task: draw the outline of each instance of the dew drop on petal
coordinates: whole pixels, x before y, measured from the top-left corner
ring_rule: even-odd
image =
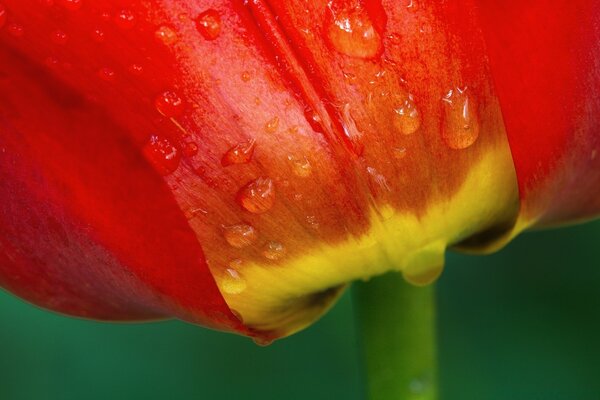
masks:
[[[275,261],[282,259],[286,255],[287,251],[284,245],[279,242],[273,241],[269,241],[264,247],[262,253],[264,257],[270,260]]]
[[[228,244],[233,247],[239,249],[244,248],[250,246],[255,243],[258,239],[258,233],[255,228],[250,225],[244,224],[237,224],[235,225],[227,226],[223,228],[223,235]]]
[[[435,282],[440,277],[442,273],[444,268],[443,262],[442,264],[426,267],[428,268],[407,268],[402,271],[403,278],[409,283],[415,286],[426,286],[431,284]]]
[[[421,117],[412,95],[408,95],[394,110],[394,124],[399,131],[404,135],[410,135],[416,132],[421,127]]]
[[[19,24],[16,23],[12,23],[7,26],[7,32],[12,36],[18,38],[23,36],[25,32],[23,26]]]
[[[322,124],[322,120],[319,114],[309,107],[306,107],[304,111],[305,117],[307,121],[313,130],[318,133],[323,133],[324,131]]]
[[[276,132],[279,126],[279,117],[277,116],[275,116],[265,124],[265,130],[267,133],[271,133],[271,134]]]
[[[198,145],[194,142],[189,142],[184,145],[183,150],[184,155],[188,157],[192,157],[196,155],[198,152]]]
[[[241,75],[241,78],[243,82],[249,82],[251,79],[251,75],[249,71],[243,71]]]
[[[214,9],[210,9],[205,11],[198,15],[196,19],[196,27],[199,33],[207,40],[213,40],[217,39],[220,34],[221,30],[221,18],[218,12]]]
[[[288,160],[292,167],[292,169],[295,175],[304,178],[309,177],[312,173],[312,166],[309,160],[305,157],[297,158],[292,155],[288,156]]]
[[[240,272],[235,269],[231,268],[226,268],[225,272],[220,281],[220,288],[227,294],[235,295],[243,292],[247,287],[247,282]]]
[[[255,344],[262,347],[266,347],[272,344],[274,340],[273,339],[265,338],[254,337],[252,340],[253,340]]]
[[[477,107],[472,96],[468,92],[468,88],[457,88],[449,91],[442,101],[444,108],[444,125],[442,131],[442,138],[448,147],[458,150],[468,148],[476,142],[479,136],[480,126],[477,111]]]
[[[98,75],[101,80],[108,82],[112,82],[115,80],[116,76],[114,70],[108,67],[103,67],[98,71]]]
[[[375,25],[368,13],[360,3],[354,3],[347,0],[331,0],[328,4],[330,13],[326,27],[326,34],[333,48],[340,53],[351,57],[367,59],[376,57],[381,52],[382,46],[382,38]]]
[[[177,92],[171,90],[167,90],[162,93],[156,97],[155,102],[155,106],[158,112],[164,116],[170,118],[180,116],[183,112],[184,107],[184,103],[182,99]]]
[[[250,162],[253,156],[255,148],[256,139],[252,139],[245,142],[240,143],[234,146],[227,151],[223,156],[220,163],[224,166],[228,166],[236,164],[244,164]]]
[[[400,160],[406,157],[407,149],[402,147],[398,147],[393,149],[393,155],[396,160]]]
[[[130,73],[133,75],[138,76],[142,74],[144,70],[143,66],[139,64],[131,64],[128,69],[129,73]]]
[[[57,30],[51,33],[51,40],[54,44],[61,45],[65,45],[68,41],[69,37],[68,36],[64,31],[60,30]]]
[[[162,138],[157,135],[152,135],[146,144],[143,149],[143,153],[146,158],[153,166],[157,172],[164,176],[171,174],[178,168],[180,162],[181,156],[177,148],[166,138]]]
[[[250,212],[255,214],[259,214],[267,212],[274,206],[275,200],[275,193],[273,181],[269,178],[261,177],[249,183],[240,190],[237,195],[237,200],[241,207]]]
[[[54,70],[58,69],[59,65],[59,61],[56,57],[50,56],[49,56],[45,58],[44,63],[48,68]]]
[[[178,40],[177,34],[174,29],[167,25],[163,25],[158,28],[155,32],[155,37],[158,42],[162,43],[167,46],[175,44]]]
[[[105,38],[105,33],[102,29],[98,28],[95,28],[91,33],[92,40],[93,40],[98,43],[100,43],[104,42]]]
[[[135,15],[131,10],[127,9],[121,9],[115,14],[114,21],[115,25],[121,29],[128,30],[134,27],[136,23],[136,19]]]

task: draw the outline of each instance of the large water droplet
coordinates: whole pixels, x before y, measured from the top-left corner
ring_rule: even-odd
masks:
[[[168,46],[175,44],[178,40],[178,36],[174,29],[167,25],[163,25],[158,28],[155,32],[155,36],[156,40],[165,45]]]
[[[232,268],[227,268],[225,272],[220,281],[220,286],[223,291],[228,294],[234,295],[242,293],[247,287],[247,282],[243,276],[237,270]]]
[[[213,40],[217,39],[220,34],[221,30],[221,18],[218,12],[214,9],[210,9],[205,11],[198,15],[196,19],[196,26],[199,33],[207,40]]]
[[[275,261],[282,259],[286,255],[287,251],[284,245],[279,242],[273,241],[269,241],[263,249],[263,253],[264,257],[270,260]]]
[[[171,90],[167,90],[162,93],[156,97],[155,102],[155,106],[158,112],[166,117],[170,118],[180,116],[183,112],[184,107],[184,103],[182,99],[177,92]]]
[[[347,56],[366,59],[375,57],[381,52],[382,46],[381,34],[378,31],[368,13],[360,3],[346,0],[331,0],[328,4],[330,13],[328,22],[326,28],[326,33],[329,40],[333,47],[339,52]]]
[[[164,176],[169,175],[177,169],[179,165],[181,156],[177,148],[171,144],[171,142],[166,138],[162,138],[157,135],[152,135],[146,144],[143,149],[143,153],[147,160],[153,165],[157,172]]]
[[[222,166],[227,166],[237,164],[242,164],[250,162],[253,156],[256,142],[255,139],[251,139],[251,140],[238,144],[227,151],[223,156],[221,162]]]
[[[444,268],[444,261],[445,245],[440,242],[435,242],[422,248],[407,258],[407,262],[406,266],[402,271],[402,275],[407,282],[416,286],[425,286],[434,283],[440,276]]]
[[[421,127],[421,117],[412,95],[409,94],[394,110],[395,113],[394,124],[401,133],[405,135],[410,135],[416,132]]]
[[[240,249],[250,246],[255,243],[258,239],[258,233],[255,228],[250,225],[244,224],[238,224],[234,225],[223,227],[223,234],[225,239],[232,247]]]
[[[469,93],[468,88],[457,88],[449,91],[442,101],[444,105],[444,126],[442,132],[442,138],[447,145],[453,149],[464,149],[469,147],[477,141],[479,135],[480,127],[477,111],[477,107],[472,96]]]
[[[261,177],[249,183],[238,192],[237,199],[239,204],[246,210],[252,213],[259,214],[267,212],[273,207],[275,200],[275,193],[273,181],[269,178]]]

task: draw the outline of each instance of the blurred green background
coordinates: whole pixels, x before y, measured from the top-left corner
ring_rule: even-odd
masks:
[[[0,293],[0,400],[213,399],[341,399],[360,400],[364,389],[357,358],[351,299],[348,295],[325,317],[310,329],[263,349],[244,338],[213,332],[176,321],[135,325],[113,325],[70,319],[36,309],[5,293]],[[558,230],[531,233],[521,236],[500,253],[485,258],[450,254],[445,272],[438,284],[440,367],[443,400],[555,400],[600,400],[600,221],[584,225]]]

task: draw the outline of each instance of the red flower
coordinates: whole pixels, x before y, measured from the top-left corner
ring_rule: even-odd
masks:
[[[173,317],[265,339],[288,335],[319,317],[348,281],[398,269],[413,283],[426,284],[438,277],[447,246],[483,251],[495,248],[526,227],[592,217],[600,208],[600,137],[598,120],[600,113],[600,6],[595,1],[506,3],[485,0],[460,2],[331,0],[327,1],[171,1],[4,0],[0,7],[0,283],[7,289],[39,305],[68,314],[98,319],[127,320]]]

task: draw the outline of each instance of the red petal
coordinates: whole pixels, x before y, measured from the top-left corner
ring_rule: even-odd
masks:
[[[600,2],[593,0],[570,1],[566,0],[549,1],[506,2],[490,0],[479,0],[483,28],[486,38],[495,83],[498,90],[518,178],[525,219],[547,224],[594,216],[600,211],[600,107]]]

